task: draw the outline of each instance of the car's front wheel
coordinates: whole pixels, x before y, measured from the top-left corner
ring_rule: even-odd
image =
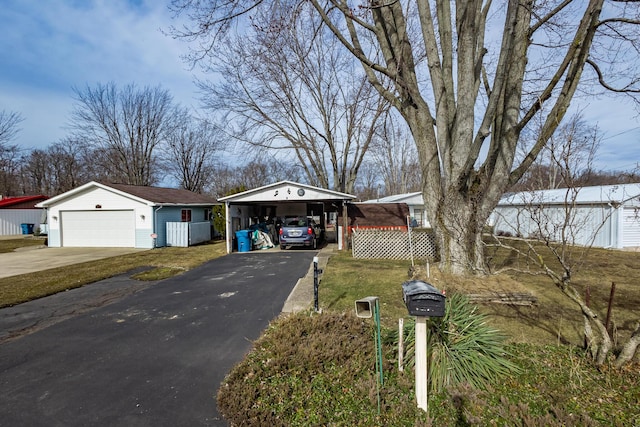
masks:
[[[287,248],[285,247],[287,246],[280,244],[280,248],[281,250],[285,250]]]

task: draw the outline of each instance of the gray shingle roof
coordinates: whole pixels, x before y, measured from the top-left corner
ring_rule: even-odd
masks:
[[[170,188],[130,185],[122,184],[100,183],[106,186],[132,195],[157,204],[199,204],[206,205],[219,204],[213,197],[192,192],[187,190]]]

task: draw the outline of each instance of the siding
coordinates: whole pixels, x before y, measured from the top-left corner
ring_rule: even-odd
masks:
[[[618,247],[616,227],[617,223],[617,210],[605,205],[583,205],[575,207],[570,213],[571,217],[565,226],[566,211],[564,207],[555,205],[542,208],[526,208],[519,206],[503,206],[495,209],[493,217],[494,230],[497,234],[504,233],[526,238],[535,238],[539,236],[548,236],[552,239],[558,241],[565,239],[568,243],[586,246],[605,247]]]
[[[0,209],[0,235],[15,235],[22,234],[21,224],[25,223],[30,224],[34,224],[34,229],[40,225],[42,219],[43,211],[42,209]]]
[[[636,207],[627,207],[624,209],[623,230],[623,247],[640,247],[640,210]]]

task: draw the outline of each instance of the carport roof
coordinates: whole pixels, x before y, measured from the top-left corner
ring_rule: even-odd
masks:
[[[186,206],[210,206],[219,204],[211,197],[182,189],[120,184],[109,184],[92,181],[81,186],[42,202],[35,206],[40,207],[48,207],[68,198],[80,193],[92,187],[104,189],[141,202],[153,206],[165,205]]]
[[[224,197],[217,199],[221,202],[232,203],[265,202],[302,202],[319,201],[342,200],[354,200],[356,196],[349,194],[330,190],[290,181],[281,181],[276,183]]]

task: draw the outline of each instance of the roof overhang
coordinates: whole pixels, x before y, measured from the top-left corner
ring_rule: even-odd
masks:
[[[132,194],[99,182],[91,181],[90,182],[44,201],[37,204],[34,206],[41,208],[47,208],[84,192],[93,188],[98,188],[151,207],[178,207],[182,206],[191,207],[208,207],[222,204],[214,201],[208,202],[187,202],[183,203],[167,202],[155,202]]]
[[[95,181],[90,181],[90,182],[53,197],[36,205],[36,207],[48,208],[49,206],[54,205],[84,192],[92,188],[99,188],[139,202],[151,206],[155,206],[155,203],[116,189]]]
[[[281,181],[276,183],[224,197],[218,199],[219,202],[223,202],[231,204],[252,203],[295,202],[334,201],[354,200],[356,196],[349,194],[330,190],[290,181]]]
[[[568,203],[579,205],[608,204],[617,205],[625,203],[635,198],[640,197],[640,184],[636,183],[624,184],[569,188],[528,191],[505,194],[498,203],[497,207],[509,207],[535,205],[546,205],[550,206],[555,205],[562,206]]]

